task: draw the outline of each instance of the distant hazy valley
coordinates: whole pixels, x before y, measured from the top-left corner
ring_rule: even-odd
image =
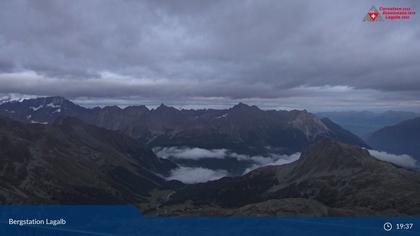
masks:
[[[322,117],[327,117],[337,123],[344,128],[364,139],[368,138],[376,131],[387,126],[391,126],[406,120],[412,119],[420,116],[419,114],[412,112],[392,111],[380,112],[358,111],[349,111],[347,112],[330,112],[316,113],[317,116]]]

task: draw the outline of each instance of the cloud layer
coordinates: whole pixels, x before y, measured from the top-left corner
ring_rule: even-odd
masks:
[[[257,163],[250,167],[245,170],[244,173],[245,174],[251,171],[261,167],[272,165],[282,165],[290,163],[298,160],[299,159],[301,154],[299,153],[294,153],[296,154],[288,155],[284,155],[272,154],[269,158],[265,158],[253,159],[255,160],[259,160]]]
[[[405,154],[399,155],[389,153],[381,151],[373,150],[368,150],[371,155],[376,158],[383,161],[390,162],[396,165],[408,168],[415,168],[419,167],[418,162],[417,160],[410,156]]]
[[[238,161],[246,163],[249,167],[243,170],[242,174],[245,174],[255,169],[270,165],[281,165],[293,162],[299,159],[301,153],[297,153],[290,155],[282,155],[273,153],[267,156],[254,156],[236,153],[226,149],[206,149],[194,147],[159,147],[154,149],[154,151],[158,157],[166,159],[172,158],[175,163],[179,159],[198,161],[205,159],[223,159],[232,158]],[[201,167],[188,167],[182,166],[172,171],[170,175],[167,179],[175,179],[185,183],[192,183],[205,182],[221,178],[232,174],[225,170],[204,168],[201,164]]]
[[[182,159],[197,160],[207,158],[215,158],[220,159],[224,158],[228,155],[226,149],[212,149],[210,150],[196,147],[192,148],[184,147],[165,147],[163,148],[155,148],[154,150],[157,156],[161,158],[167,159],[171,157],[173,158]]]
[[[213,170],[205,168],[197,167],[180,167],[171,171],[170,176],[165,179],[170,180],[177,180],[187,184],[199,183],[206,182],[219,179],[228,175],[228,172],[224,170]]]
[[[204,158],[213,158],[217,159],[230,158],[234,158],[240,161],[251,161],[255,163],[253,164],[242,173],[246,174],[251,171],[261,167],[272,165],[284,165],[295,161],[299,159],[301,153],[297,153],[290,155],[286,155],[272,154],[268,156],[252,156],[234,153],[229,151],[226,149],[218,149],[210,150],[199,148],[186,148],[171,147],[167,148],[162,148],[157,153],[158,156],[162,158],[167,158],[171,157],[177,159],[200,160]],[[188,184],[205,182],[222,178],[231,174],[228,171],[219,169],[212,169],[200,167],[188,167],[182,166],[170,172],[170,177],[167,177],[168,180],[178,180]],[[419,164],[417,160],[406,154],[398,155],[375,150],[368,150],[372,156],[380,160],[388,162],[407,168],[418,168]]]
[[[203,104],[226,103],[232,100],[244,100],[254,104],[267,104],[272,107],[287,104],[293,108],[321,109],[327,107],[333,109],[389,109],[397,107],[401,109],[415,109],[420,103],[420,44],[416,43],[420,38],[419,17],[414,16],[409,21],[372,24],[361,21],[372,5],[418,8],[419,3],[415,1],[397,3],[393,1],[368,2],[360,0],[349,2],[340,2],[324,0],[314,2],[278,1],[247,1],[239,3],[228,1],[211,1],[204,3],[191,0],[179,2],[149,0],[116,2],[110,1],[1,1],[0,6],[0,94],[59,95],[98,103],[105,99],[119,99],[127,101],[151,100],[155,103],[177,101],[198,101]]]
[[[171,158],[180,159],[197,160],[209,158],[221,159],[226,158],[233,158],[239,161],[250,161],[255,162],[255,165],[262,166],[275,163],[284,164],[296,160],[300,157],[300,153],[296,153],[291,155],[283,155],[272,153],[267,156],[262,156],[260,155],[254,156],[243,154],[239,154],[231,151],[227,149],[206,149],[195,147],[157,147],[153,149],[157,156],[166,159]]]

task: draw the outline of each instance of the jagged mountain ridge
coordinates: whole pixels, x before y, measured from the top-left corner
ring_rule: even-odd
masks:
[[[359,138],[330,121],[322,120],[310,112],[296,110],[288,111],[262,110],[257,107],[240,103],[229,109],[218,110],[214,109],[188,110],[181,110],[163,105],[151,110],[144,106],[132,106],[122,109],[115,106],[101,108],[97,107],[90,109],[79,106],[61,97],[49,97],[26,100],[22,102],[11,102],[0,105],[0,114],[23,122],[36,123],[50,123],[62,116],[68,116],[75,117],[87,123],[113,130],[117,130],[146,143],[151,147],[162,146],[181,146],[200,147],[209,149],[226,148],[242,153],[257,154],[263,154],[268,152],[289,153],[299,152],[318,139],[324,137],[330,137],[341,141],[363,146],[368,146]]]
[[[85,124],[74,118],[63,118],[50,125],[30,124],[25,124],[5,118],[0,118],[0,203],[4,204],[53,203],[75,203],[84,204],[91,203],[95,204],[106,203],[137,203],[143,201],[152,189],[169,186],[169,183],[158,175],[163,175],[176,166],[169,161],[157,158],[151,150],[146,148],[136,140],[116,132]]]
[[[200,184],[188,185],[172,194],[156,208],[145,209],[149,214],[156,215],[298,215],[397,215],[405,214],[412,215],[420,215],[420,176],[419,172],[398,167],[386,162],[380,161],[370,156],[367,150],[354,146],[326,139],[316,143],[303,153],[298,161],[280,166],[270,166],[260,168],[240,177],[226,177],[218,180]]]

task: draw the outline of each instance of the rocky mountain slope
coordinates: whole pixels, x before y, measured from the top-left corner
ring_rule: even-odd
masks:
[[[151,150],[146,148],[136,140],[116,132],[85,124],[74,118],[62,118],[49,125],[33,124],[25,124],[5,118],[0,118],[0,204],[21,203],[61,203],[80,203],[87,204],[142,202],[151,190],[163,187],[167,188],[169,183],[157,175],[165,175],[170,169],[176,166],[169,161],[157,158]]]
[[[415,215],[420,214],[420,172],[404,169],[376,159],[369,155],[368,151],[355,146],[324,139],[311,146],[308,150],[304,152],[298,161],[280,166],[271,166],[260,168],[240,177],[226,177],[218,180],[200,184],[189,185],[169,194],[160,204],[143,206],[146,213],[154,215],[377,215],[398,215],[402,214]]]

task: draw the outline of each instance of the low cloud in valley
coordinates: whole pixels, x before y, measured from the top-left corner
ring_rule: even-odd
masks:
[[[162,148],[155,148],[154,150],[157,156],[165,159],[172,158],[175,162],[179,159],[198,161],[205,159],[219,159],[232,158],[238,161],[249,162],[253,163],[249,167],[244,170],[243,175],[255,169],[270,165],[281,165],[293,162],[299,159],[301,153],[297,153],[290,155],[283,155],[272,153],[266,156],[254,156],[236,153],[226,149],[206,149],[195,147],[164,147]],[[204,182],[220,178],[232,174],[227,171],[219,169],[212,169],[200,167],[188,167],[182,166],[170,172],[172,173],[167,179],[175,179],[185,183],[193,183]]]
[[[419,166],[418,161],[412,157],[406,154],[404,154],[398,155],[389,153],[382,151],[373,150],[369,150],[369,153],[374,157],[378,159],[383,161],[390,162],[396,165],[408,168],[415,168]]]
[[[170,176],[165,179],[170,180],[177,180],[187,184],[199,183],[219,179],[228,175],[228,172],[224,170],[213,170],[205,168],[199,167],[179,167],[171,171]]]

